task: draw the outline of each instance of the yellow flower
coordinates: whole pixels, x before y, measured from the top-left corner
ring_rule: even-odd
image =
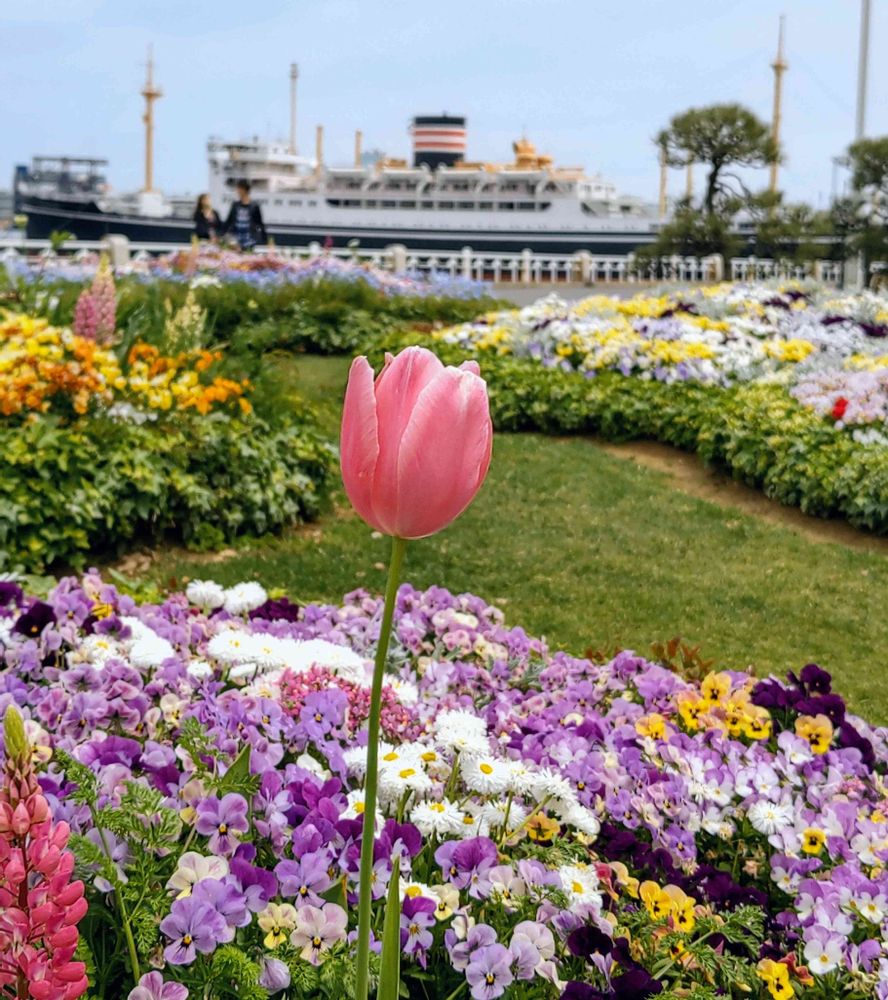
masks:
[[[700,726],[700,715],[705,712],[708,706],[706,700],[699,698],[693,690],[689,689],[676,694],[675,701],[681,719],[687,729],[691,731],[697,730]]]
[[[832,722],[824,715],[820,714],[816,716],[801,716],[796,719],[795,726],[795,733],[808,742],[812,751],[817,755],[825,754],[829,749],[833,734]]]
[[[753,706],[751,706],[741,723],[741,730],[743,735],[750,739],[759,741],[769,739],[772,729],[772,722],[767,710]]]
[[[816,828],[808,828],[804,830],[802,837],[802,849],[804,853],[817,855],[820,854],[826,842],[826,835],[824,831]]]
[[[702,680],[700,686],[702,696],[711,703],[718,703],[725,699],[729,693],[731,688],[731,680],[730,675],[726,672],[710,672]]]
[[[528,836],[532,841],[541,842],[550,842],[557,836],[560,831],[560,826],[557,821],[541,813],[539,813],[530,817],[526,825]]]
[[[670,916],[673,906],[671,897],[653,881],[646,881],[641,883],[639,890],[639,895],[648,913],[653,920],[664,920]]]
[[[666,731],[666,721],[664,717],[658,713],[651,713],[638,719],[635,724],[635,728],[637,733],[642,736],[646,736],[655,739],[660,739],[664,738]]]
[[[265,932],[264,944],[269,949],[274,949],[287,940],[290,932],[295,929],[297,913],[295,907],[286,903],[282,904],[270,903],[258,916],[257,921],[261,930]]]
[[[695,925],[695,917],[694,908],[697,902],[694,898],[687,895],[677,886],[669,884],[664,887],[663,891],[671,901],[671,914],[675,928],[684,933],[692,931]]]

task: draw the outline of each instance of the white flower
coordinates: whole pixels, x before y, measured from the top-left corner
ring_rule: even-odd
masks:
[[[68,654],[69,663],[80,662],[87,662],[97,666],[102,666],[107,660],[121,655],[121,645],[115,640],[105,635],[93,634],[84,638],[77,649]]]
[[[213,581],[192,580],[188,585],[185,592],[189,602],[205,611],[209,611],[222,607],[225,602],[225,590],[221,585]]]
[[[177,869],[166,884],[166,888],[177,890],[177,898],[182,898],[191,894],[192,887],[204,879],[212,879],[223,880],[229,873],[229,863],[224,857],[212,856],[202,856],[195,852],[190,851],[183,854],[178,861]]]
[[[792,808],[788,805],[775,803],[765,800],[759,800],[748,809],[747,816],[754,829],[760,833],[767,835],[771,835],[792,826],[793,820]]]
[[[539,803],[545,799],[554,800],[557,805],[567,810],[576,804],[576,793],[570,782],[551,768],[546,768],[536,772],[532,789],[532,794]]]
[[[596,837],[600,830],[600,822],[592,811],[577,803],[562,813],[562,819],[568,824],[574,827],[582,833],[590,837]]]
[[[406,759],[394,764],[388,764],[380,768],[379,775],[379,788],[381,797],[391,802],[399,800],[408,789],[417,796],[424,796],[430,793],[434,787],[432,781],[418,760]]]
[[[598,890],[599,882],[594,868],[580,865],[563,866],[558,872],[562,888],[567,895],[572,910],[599,909],[602,904],[602,896]]]
[[[402,903],[405,898],[416,898],[421,896],[427,899],[438,901],[436,895],[426,883],[412,880],[405,880],[402,876],[399,880],[399,892]]]
[[[308,753],[302,753],[296,760],[296,765],[301,768],[310,772],[324,779],[329,778],[330,774],[329,770],[325,769],[322,764]]]
[[[829,936],[825,940],[817,939],[810,940],[804,947],[804,956],[809,970],[816,975],[825,975],[837,968],[844,958],[841,938],[835,936]]]
[[[365,794],[363,789],[350,791],[347,796],[347,807],[341,814],[341,819],[356,819],[363,816],[365,812]],[[377,804],[376,815],[376,828],[380,828],[384,822],[384,818]]]
[[[251,581],[244,581],[224,591],[224,607],[227,612],[234,615],[244,614],[259,607],[267,601],[268,597],[266,590],[258,583]]]
[[[211,638],[207,645],[207,653],[213,659],[225,664],[236,663],[248,658],[250,654],[250,636],[241,631],[233,629],[226,629]]]
[[[349,774],[361,776],[366,772],[367,760],[367,747],[352,747],[344,751],[343,755],[343,759]]]
[[[435,720],[434,731],[436,735],[446,732],[454,732],[485,737],[487,736],[487,726],[483,719],[470,711],[462,710],[449,710],[439,714]]]
[[[511,790],[519,794],[524,795],[531,794],[536,786],[536,772],[530,769],[524,761],[520,760],[507,762],[510,774],[510,786]]]
[[[284,665],[296,673],[306,671],[315,666],[329,669],[339,676],[364,686],[369,685],[365,660],[351,648],[319,639],[302,641],[286,641],[280,648]]]
[[[460,835],[463,829],[465,814],[453,803],[448,800],[437,802],[421,802],[414,806],[410,815],[410,820],[420,831],[425,836],[441,836]]]
[[[197,679],[201,679],[212,675],[213,669],[209,662],[203,659],[192,659],[187,665],[186,670],[189,675]]]
[[[411,682],[403,680],[399,678],[391,678],[386,685],[392,689],[403,705],[412,705],[417,703],[419,699],[419,694],[417,686]]]
[[[528,812],[524,807],[514,800],[509,803],[507,800],[500,799],[484,804],[477,813],[484,818],[492,829],[498,829],[508,824],[508,830],[515,830],[521,827],[528,816]]]
[[[511,775],[508,767],[502,761],[486,756],[471,756],[462,756],[459,763],[460,774],[463,782],[468,789],[487,795],[499,795],[506,791],[509,786]]]
[[[159,666],[166,660],[175,656],[175,650],[169,642],[143,623],[140,619],[130,616],[121,616],[121,622],[130,628],[132,635],[127,656],[131,663],[138,668],[147,668]]]

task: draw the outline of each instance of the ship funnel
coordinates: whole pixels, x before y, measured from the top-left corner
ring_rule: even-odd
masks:
[[[363,165],[361,161],[362,155],[362,130],[356,130],[355,135],[355,140],[354,163],[355,168],[359,168]]]
[[[426,165],[432,168],[440,166],[452,166],[464,159],[466,148],[466,118],[462,116],[435,115],[431,116],[417,116],[413,118],[410,130],[413,138],[413,167]]]
[[[297,95],[298,65],[294,63],[290,65],[290,137],[289,150],[294,156],[297,152],[296,130],[297,124]]]
[[[316,166],[315,168],[316,174],[320,175],[323,168],[323,150],[324,128],[321,124],[316,127]]]

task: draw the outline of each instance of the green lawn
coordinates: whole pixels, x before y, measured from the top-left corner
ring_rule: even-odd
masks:
[[[458,522],[438,536],[412,544],[407,555],[406,577],[419,587],[437,583],[456,591],[471,590],[503,606],[509,622],[546,636],[551,644],[575,652],[617,644],[647,653],[651,641],[681,634],[724,666],[781,672],[813,660],[832,671],[856,710],[876,722],[888,722],[888,674],[881,659],[888,647],[888,619],[883,610],[888,584],[888,562],[883,555],[808,540],[789,530],[673,490],[662,474],[605,454],[588,439],[552,439],[539,435],[499,435],[489,477],[476,502]],[[162,554],[152,571],[160,582],[210,576],[226,584],[251,576],[300,598],[334,600],[357,585],[380,590],[389,546],[352,513],[343,494],[338,494],[333,509],[318,522],[278,540],[239,549],[231,557],[212,562],[180,552]],[[348,366],[347,359],[307,357],[282,361],[279,371],[293,378],[293,388],[319,405],[325,424],[334,432]]]

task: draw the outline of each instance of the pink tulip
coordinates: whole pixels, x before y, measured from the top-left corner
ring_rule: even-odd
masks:
[[[385,366],[375,382],[367,358],[358,356],[352,363],[344,404],[341,441],[341,462],[344,487],[359,516],[380,532],[404,539],[422,538],[441,530],[466,509],[478,491],[488,471],[492,445],[492,430],[486,387],[476,362],[465,362],[458,368],[446,366],[429,350],[411,346],[395,357],[387,354]]]

